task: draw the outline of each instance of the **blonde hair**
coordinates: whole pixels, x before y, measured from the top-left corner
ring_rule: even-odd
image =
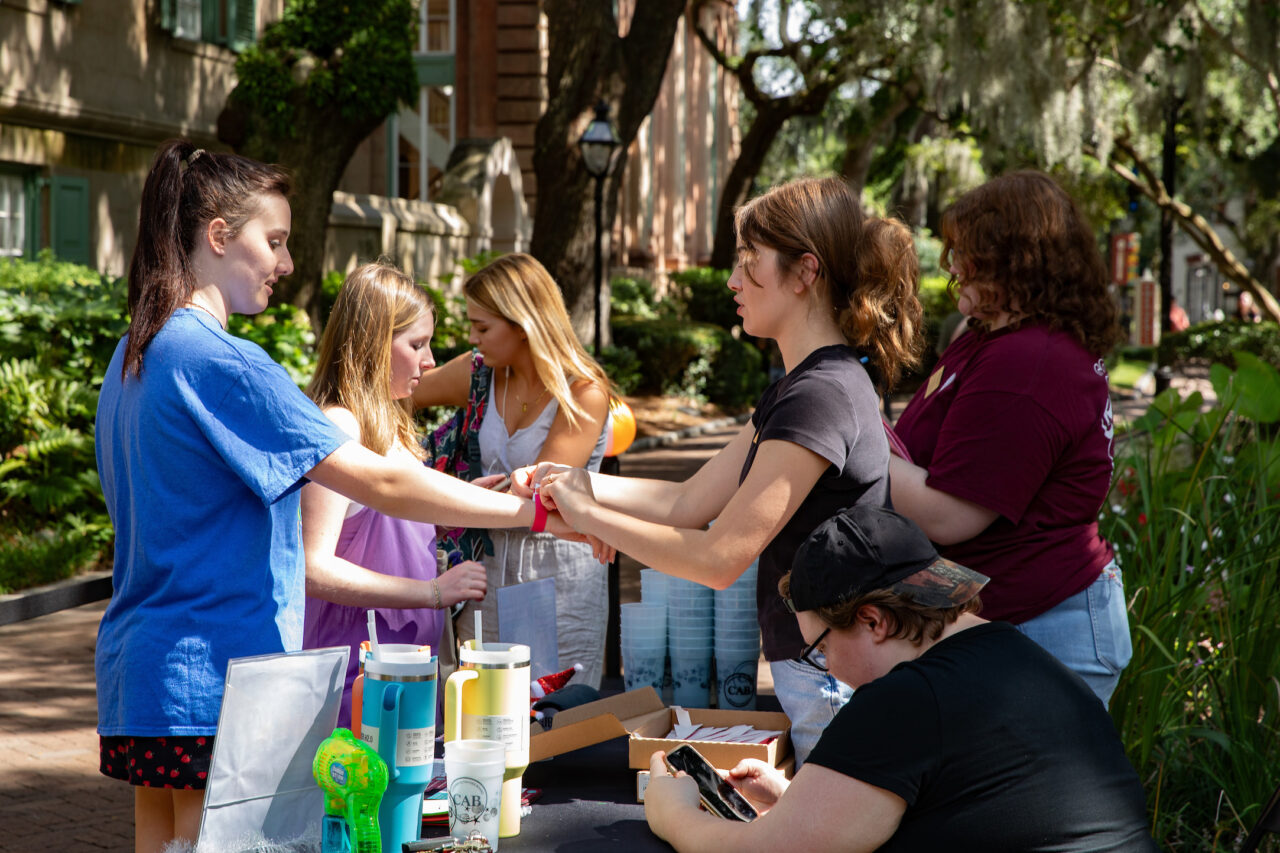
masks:
[[[432,303],[423,289],[391,263],[383,260],[359,267],[347,276],[335,302],[319,346],[316,371],[305,393],[321,407],[339,406],[351,411],[359,424],[362,444],[378,454],[386,454],[397,441],[419,458],[425,458],[413,426],[411,400],[393,400],[389,392],[392,337],[433,312]]]
[[[464,295],[486,310],[499,316],[521,329],[527,337],[536,375],[564,412],[570,425],[575,428],[585,412],[571,394],[572,383],[586,379],[609,394],[610,383],[603,369],[585,350],[573,331],[560,289],[542,264],[530,255],[515,253],[499,257],[472,275],[463,286]]]
[[[801,178],[779,186],[741,206],[734,217],[739,242],[746,250],[748,264],[743,270],[754,285],[748,265],[756,247],[767,246],[778,252],[778,263],[783,273],[795,270],[804,254],[812,254],[818,261],[819,294],[825,294],[848,343],[868,355],[881,392],[890,390],[907,369],[918,364],[923,346],[923,311],[918,298],[919,266],[910,229],[897,219],[865,217],[858,199],[843,180],[836,178]]]

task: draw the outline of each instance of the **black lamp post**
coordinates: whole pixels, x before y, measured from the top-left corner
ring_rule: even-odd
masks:
[[[609,119],[609,105],[602,100],[596,107],[596,116],[588,125],[579,141],[579,146],[586,170],[595,179],[594,310],[594,354],[598,359],[602,345],[602,313],[601,302],[603,283],[603,256],[602,251],[604,182],[612,166],[615,151],[621,144],[616,130]]]

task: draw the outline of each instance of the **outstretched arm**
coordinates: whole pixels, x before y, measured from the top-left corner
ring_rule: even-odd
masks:
[[[597,480],[578,470],[547,475],[541,488],[575,529],[589,532],[643,563],[663,572],[722,589],[733,583],[791,518],[830,463],[818,454],[791,442],[771,439],[760,444],[747,479],[734,492],[710,530],[704,530],[647,520],[603,505],[591,492]]]
[[[464,563],[439,578],[429,581],[408,577],[393,576],[369,569],[337,556],[338,541],[351,501],[314,481],[303,488],[301,496],[302,537],[306,562],[306,591],[309,596],[341,604],[360,607],[424,608],[453,605],[457,601],[483,598],[487,584],[484,568],[477,563]],[[329,407],[324,412],[338,427],[358,441],[360,434],[359,424],[350,411],[340,407]],[[423,561],[435,555],[404,553],[401,559]]]
[[[738,488],[739,476],[754,436],[754,429],[749,423],[723,448],[691,477],[683,482],[606,475],[598,473],[590,473],[592,491],[599,504],[647,521],[681,527],[697,528],[718,517]],[[549,472],[563,470],[564,466],[543,464],[535,467],[522,469],[513,476],[513,493],[523,496],[531,495],[531,484],[538,482]]]

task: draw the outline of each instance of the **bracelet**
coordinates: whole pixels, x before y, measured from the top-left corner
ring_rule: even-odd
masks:
[[[534,514],[533,521],[529,528],[531,532],[538,533],[544,532],[546,526],[548,514],[547,510],[541,500],[539,491],[535,488],[532,499],[534,504]]]
[[[435,602],[435,609],[443,609],[442,599],[439,586],[438,579],[433,579],[433,587]]]

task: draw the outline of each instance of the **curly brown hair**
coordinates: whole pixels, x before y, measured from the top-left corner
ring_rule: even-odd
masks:
[[[794,270],[806,253],[818,259],[822,298],[828,299],[847,343],[869,356],[871,372],[881,393],[889,391],[907,370],[919,364],[923,343],[922,308],[918,298],[919,266],[910,229],[898,220],[865,217],[859,200],[844,180],[838,178],[800,178],[774,188],[737,209],[735,227],[747,279],[754,284],[750,264],[758,247],[767,246],[777,251],[779,268],[785,273]]]
[[[1107,272],[1092,229],[1075,201],[1050,177],[1038,171],[1024,170],[1000,176],[964,194],[942,214],[942,268],[949,269],[957,260],[964,273],[964,283],[977,291],[977,309],[1009,311],[1014,317],[1012,325],[1036,321],[1071,334],[1091,355],[1102,357],[1121,340],[1117,305],[1109,292]],[[961,283],[953,274],[949,287],[954,297]],[[982,320],[976,317],[970,320],[981,327]]]

